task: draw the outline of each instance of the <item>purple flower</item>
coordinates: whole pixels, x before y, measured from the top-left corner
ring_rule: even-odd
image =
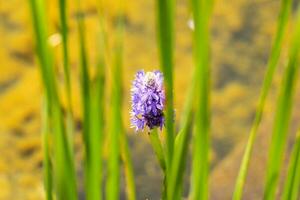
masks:
[[[163,111],[165,103],[165,94],[163,86],[163,74],[159,71],[147,72],[146,74],[143,70],[136,72],[135,79],[132,84],[131,93],[132,107],[132,111],[130,112],[131,118],[131,127],[136,129],[136,131],[141,130],[148,126],[150,130],[156,127],[162,128],[164,124],[164,115]]]

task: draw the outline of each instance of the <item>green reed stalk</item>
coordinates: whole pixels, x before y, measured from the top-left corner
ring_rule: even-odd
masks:
[[[191,5],[195,27],[194,34],[194,55],[196,70],[197,81],[196,90],[196,105],[195,128],[193,148],[192,173],[191,180],[191,191],[190,196],[192,200],[201,199],[203,200],[208,199],[208,184],[209,162],[209,138],[210,116],[210,75],[209,52],[209,19],[212,6],[212,2],[209,0],[191,0]]]
[[[53,133],[53,149],[54,183],[57,199],[71,199],[69,200],[77,199],[75,171],[69,144],[65,131],[63,116],[59,100],[55,78],[52,56],[47,41],[47,34],[45,10],[44,1],[40,0],[29,0],[33,22],[33,26],[36,38],[37,52],[39,57],[42,79],[46,92],[46,96],[49,107],[49,125]]]
[[[166,130],[166,150],[165,148],[166,167],[167,183],[168,181],[168,175],[171,167],[174,145],[174,137],[173,128],[174,119],[173,96],[173,47],[174,49],[173,40],[173,28],[174,20],[173,18],[174,4],[173,0],[157,0],[157,18],[158,38],[159,52],[160,62],[161,68],[163,72],[165,81],[166,97],[166,114],[165,118]]]
[[[44,182],[44,186],[46,195],[46,200],[52,200],[53,198],[52,192],[53,190],[52,168],[51,163],[50,150],[49,146],[50,136],[50,130],[49,123],[50,119],[49,112],[49,107],[46,99],[44,99],[44,103],[42,107],[42,139],[43,159],[43,168]]]
[[[284,200],[297,200],[298,196],[299,198],[300,178],[300,130],[298,130],[296,137],[296,139],[291,156],[290,161],[289,168],[286,180],[284,186],[284,190],[283,195],[281,199]]]
[[[300,10],[299,8],[296,21],[295,28],[290,48],[289,59],[280,90],[280,94],[277,105],[277,109],[275,115],[272,139],[270,148],[269,153],[269,158],[268,162],[267,169],[266,183],[264,193],[264,200],[273,200],[275,197],[276,188],[278,180],[281,163],[283,159],[289,123],[291,116],[291,108],[292,110],[294,92],[295,92],[296,83],[298,76],[297,71],[298,73],[300,38]]]
[[[89,137],[90,147],[89,154],[90,152],[89,159],[88,174],[87,173],[89,184],[89,194],[88,198],[92,200],[97,199],[102,199],[102,170],[103,166],[102,165],[103,143],[104,127],[104,123],[105,89],[105,69],[104,52],[104,48],[98,53],[98,61],[96,73],[94,83],[91,83],[91,93],[93,94],[93,98],[89,99],[91,100],[90,104],[91,108],[90,112],[91,116],[89,124],[90,126],[90,135]]]
[[[233,195],[233,200],[237,200],[241,199],[246,178],[249,165],[249,162],[253,149],[254,142],[256,138],[258,128],[261,121],[267,95],[271,85],[276,67],[279,59],[282,45],[285,31],[291,6],[291,0],[282,0],[280,14],[278,18],[278,24],[273,46],[271,50],[271,54],[267,65],[267,69],[259,99],[258,108],[257,106],[255,118],[252,126],[250,132],[248,140],[243,157],[241,165],[237,179]]]
[[[61,30],[60,32],[62,37],[63,57],[64,78],[65,80],[65,92],[67,100],[67,127],[68,139],[70,144],[69,146],[71,147],[70,151],[73,152],[73,119],[72,108],[71,91],[70,70],[69,64],[68,43],[68,35],[67,18],[66,11],[67,9],[66,0],[59,0],[59,5],[60,25]]]
[[[102,80],[101,75],[97,72],[95,83],[96,84],[92,86],[91,91],[93,94],[93,98],[91,98],[90,107],[91,108],[90,113],[91,116],[90,119],[89,145],[89,153],[87,163],[88,161],[87,168],[87,175],[86,173],[87,185],[86,191],[87,198],[92,200],[97,199],[102,199],[102,153],[104,125],[104,94],[103,96],[104,88]]]
[[[119,200],[120,184],[120,168],[119,164],[120,154],[120,142],[122,127],[122,118],[121,114],[122,106],[122,66],[123,44],[123,34],[124,28],[123,15],[123,9],[118,17],[118,24],[116,36],[116,42],[114,52],[114,57],[112,67],[112,81],[111,104],[111,108],[110,131],[110,147],[108,163],[108,176],[106,188],[106,199],[111,200]]]
[[[65,82],[65,89],[67,97],[68,104],[68,108],[71,112],[72,109],[71,102],[71,91],[70,72],[69,62],[68,45],[68,33],[67,20],[66,11],[67,7],[66,4],[66,0],[59,0],[59,4],[60,22],[61,34],[62,38],[63,52],[63,63]]]
[[[182,191],[183,178],[186,165],[185,165],[188,152],[188,148],[189,138],[191,132],[192,122],[192,116],[193,102],[196,93],[195,89],[196,83],[196,76],[194,72],[193,74],[192,82],[188,91],[187,98],[185,104],[184,110],[181,119],[180,130],[175,139],[174,157],[172,161],[171,178],[168,189],[169,189],[168,193],[170,194],[170,199],[181,199]]]
[[[188,151],[189,138],[191,131],[191,127],[192,113],[191,111],[187,113],[186,120],[186,121],[178,134],[176,138],[174,153],[174,158],[173,156],[172,164],[170,180],[168,187],[168,194],[170,194],[169,199],[181,199],[181,196],[182,190],[181,190],[185,168],[186,166],[186,162]]]

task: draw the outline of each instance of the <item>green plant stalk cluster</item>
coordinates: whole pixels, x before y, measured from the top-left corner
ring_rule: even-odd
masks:
[[[86,48],[85,33],[83,17],[83,13],[80,7],[80,2],[78,1],[78,14],[77,18],[79,34],[80,60],[81,65],[80,69],[81,81],[81,86],[83,109],[83,138],[85,149],[85,184],[86,198],[89,200],[102,199],[102,160],[104,125],[104,116],[105,72],[105,48],[103,47],[105,42],[104,31],[100,32],[99,52],[97,58],[96,74],[93,79],[90,77],[88,63]],[[90,97],[92,93],[94,97]]]
[[[269,158],[267,166],[267,173],[265,186],[264,193],[264,200],[271,200],[275,198],[276,188],[281,167],[283,159],[287,136],[289,124],[291,116],[291,112],[293,104],[293,98],[295,91],[298,76],[299,66],[299,59],[300,37],[300,8],[298,10],[293,37],[291,43],[288,63],[284,75],[283,80],[281,85],[279,98],[277,104],[277,109],[275,115],[273,131],[270,149],[269,152]]]
[[[257,108],[255,118],[252,126],[250,132],[243,157],[233,194],[233,200],[237,200],[241,199],[248,169],[249,165],[250,158],[253,150],[253,146],[255,141],[259,125],[262,117],[267,95],[269,91],[273,78],[274,74],[280,55],[282,45],[285,31],[287,26],[288,19],[291,7],[291,0],[281,0],[281,10],[278,18],[278,22],[276,34],[270,57],[267,65],[267,69],[259,99],[258,107]]]
[[[44,155],[49,155],[49,152],[53,153],[53,160],[50,160],[50,156],[45,157],[45,163],[47,166],[44,173],[46,182],[44,183],[48,200],[52,198],[52,190],[54,190],[58,199],[77,199],[75,170],[72,155],[70,144],[65,128],[61,107],[57,90],[57,86],[55,78],[53,57],[48,45],[47,40],[48,35],[47,31],[44,1],[32,0],[29,1],[31,10],[36,41],[38,55],[41,73],[43,84],[46,90],[46,99],[47,105],[45,109],[47,109],[47,115],[44,129],[45,133],[52,132],[51,137],[53,144],[51,148],[48,145],[50,141],[44,141]],[[45,134],[45,140],[48,140],[47,134]],[[54,168],[50,167],[52,162]],[[52,173],[54,178],[52,183]],[[54,188],[51,188],[53,184]]]

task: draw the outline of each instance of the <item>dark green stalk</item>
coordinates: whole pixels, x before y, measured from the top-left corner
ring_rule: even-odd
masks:
[[[61,30],[60,32],[62,36],[63,54],[63,66],[64,70],[65,88],[65,92],[67,100],[67,115],[66,119],[67,123],[66,122],[68,138],[69,142],[69,146],[71,147],[70,151],[73,152],[73,114],[72,109],[71,92],[70,71],[69,63],[68,48],[68,33],[67,20],[66,11],[67,7],[66,4],[66,0],[59,0],[59,6],[60,22],[60,26]]]
[[[290,49],[289,58],[288,64],[284,74],[283,81],[280,90],[280,95],[277,104],[277,108],[275,116],[272,139],[269,154],[269,158],[267,168],[266,185],[265,183],[264,198],[266,200],[273,200],[275,197],[276,188],[277,184],[282,161],[283,160],[284,152],[289,124],[291,116],[291,111],[293,104],[293,98],[295,91],[296,83],[298,76],[299,53],[300,41],[300,10],[299,8],[296,21],[295,28]]]
[[[110,149],[108,163],[108,178],[106,188],[106,199],[111,200],[119,200],[120,182],[120,168],[119,164],[120,154],[120,139],[122,128],[122,119],[121,115],[122,105],[121,107],[122,101],[122,66],[123,44],[123,33],[124,25],[122,13],[119,13],[116,43],[114,51],[114,58],[112,66],[112,82],[111,105],[110,133]]]
[[[86,50],[85,43],[86,45],[85,39],[84,24],[83,17],[83,13],[80,7],[80,0],[78,0],[77,25],[78,23],[78,34],[79,48],[80,68],[81,88],[81,92],[83,107],[83,139],[85,146],[86,159],[89,160],[89,155],[90,155],[89,151],[90,143],[89,145],[90,119],[90,87],[90,83],[88,66],[87,59]]]
[[[258,106],[256,112],[255,118],[252,126],[247,144],[240,169],[237,179],[233,195],[233,200],[237,200],[241,199],[248,169],[250,159],[253,149],[254,142],[256,138],[258,128],[261,121],[267,95],[271,85],[276,67],[279,59],[285,31],[291,6],[291,0],[282,0],[280,14],[278,19],[278,23],[277,30],[270,56],[267,66],[267,70],[260,95]]]
[[[157,0],[157,20],[159,52],[160,62],[161,68],[163,72],[165,81],[166,97],[166,111],[165,115],[166,135],[166,147],[165,151],[166,157],[166,163],[167,183],[168,181],[168,174],[170,170],[172,160],[174,145],[174,135],[173,131],[174,127],[173,126],[174,120],[173,97],[173,47],[174,49],[173,40],[173,26],[174,22],[173,16],[174,4],[173,0]]]
[[[284,187],[284,190],[283,195],[281,199],[284,200],[297,200],[297,198],[299,198],[300,178],[300,131],[299,129],[296,136],[296,140],[294,145],[292,154],[290,160],[289,168],[286,180]]]
[[[209,52],[209,20],[212,2],[209,0],[191,0],[191,5],[195,27],[194,34],[194,55],[196,70],[196,79],[198,83],[196,86],[196,105],[195,130],[193,148],[192,173],[191,180],[191,189],[190,198],[193,200],[201,199],[202,200],[208,199],[208,184],[209,162],[208,158],[209,152],[209,138],[210,116],[210,75]]]
[[[67,98],[68,105],[68,109],[71,113],[72,112],[71,97],[71,91],[70,72],[69,62],[68,47],[68,31],[67,20],[66,11],[67,7],[66,4],[66,0],[59,0],[60,21],[60,25],[62,38],[63,52],[63,63],[65,82],[65,90]]]
[[[44,181],[44,185],[46,196],[46,200],[50,200],[54,199],[52,193],[53,189],[52,168],[51,163],[50,153],[50,149],[49,145],[50,137],[49,133],[50,133],[49,121],[50,121],[49,117],[50,112],[49,109],[50,109],[47,103],[47,101],[45,98],[42,110],[42,138],[43,158],[43,169]]]

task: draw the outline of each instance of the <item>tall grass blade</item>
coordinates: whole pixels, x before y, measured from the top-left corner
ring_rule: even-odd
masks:
[[[299,199],[300,191],[299,193],[300,183],[300,131],[299,129],[296,136],[296,140],[294,145],[292,154],[290,160],[289,168],[285,184],[284,185],[284,190],[283,195],[281,199],[284,200],[297,200],[298,197]]]
[[[193,75],[191,86],[189,89],[181,121],[181,128],[175,139],[174,157],[172,161],[171,176],[171,180],[168,187],[170,196],[170,199],[181,199],[182,191],[183,174],[184,175],[186,159],[187,159],[189,138],[190,136],[192,124],[192,115],[193,103],[194,97],[196,93],[195,89],[196,83],[196,76],[194,72]]]
[[[89,160],[89,154],[90,156],[89,148],[90,146],[89,141],[90,123],[89,125],[90,119],[90,87],[90,83],[88,65],[87,61],[85,35],[84,28],[83,13],[80,6],[80,0],[77,0],[78,8],[77,16],[78,34],[79,49],[80,69],[81,89],[81,93],[83,108],[83,139],[85,147],[86,159]]]
[[[67,9],[66,0],[59,0],[59,4],[60,22],[60,26],[62,39],[63,51],[63,63],[65,82],[65,88],[68,104],[68,110],[71,111],[71,90],[70,71],[69,63],[68,44],[68,35],[67,16],[66,11]]]
[[[136,190],[135,181],[134,177],[132,160],[129,148],[128,140],[126,136],[124,131],[122,131],[121,136],[121,154],[124,165],[125,176],[126,180],[126,185],[127,199],[130,200],[135,200],[136,198]]]
[[[50,123],[49,114],[49,107],[47,103],[47,102],[46,98],[42,107],[42,138],[43,158],[43,171],[44,181],[44,185],[46,196],[46,200],[51,200],[54,198],[53,197],[52,193],[53,189],[52,168],[50,154],[49,142],[50,140],[50,132],[49,121]]]
[[[106,200],[119,200],[120,180],[120,168],[119,164],[120,154],[120,140],[122,128],[122,119],[120,111],[121,111],[122,97],[122,66],[123,44],[123,33],[124,29],[123,14],[123,10],[121,10],[118,17],[118,21],[116,37],[116,42],[114,51],[114,55],[112,67],[112,81],[111,104],[110,131],[110,146],[108,164],[108,176],[106,188]]]
[[[300,9],[298,9],[298,13],[295,25],[295,28],[291,44],[289,56],[289,60],[285,72],[280,90],[280,95],[277,104],[277,108],[275,116],[272,139],[270,148],[269,153],[269,158],[268,162],[267,169],[266,183],[264,193],[264,199],[269,200],[274,199],[281,165],[283,158],[287,135],[293,102],[293,98],[297,80],[298,76],[298,72],[300,40]]]
[[[209,162],[208,158],[209,154],[209,138],[210,116],[210,75],[209,52],[209,21],[212,5],[212,1],[208,0],[191,0],[191,4],[195,28],[194,33],[194,55],[196,70],[196,74],[198,82],[196,86],[196,105],[195,128],[193,148],[192,170],[191,181],[191,190],[190,197],[192,200],[203,199],[203,200],[208,199],[208,184]]]
[[[59,0],[59,6],[60,26],[60,31],[62,36],[63,56],[63,67],[64,71],[65,89],[66,98],[67,98],[66,123],[69,145],[71,147],[70,151],[73,152],[73,144],[74,140],[73,139],[73,121],[71,93],[70,69],[69,63],[68,46],[68,37],[67,16],[66,11],[67,9],[66,0]]]
[[[291,0],[282,0],[281,5],[281,10],[278,19],[278,24],[276,34],[270,57],[267,66],[267,72],[266,72],[261,92],[260,94],[258,106],[256,112],[255,118],[252,126],[250,132],[249,138],[246,146],[241,165],[237,179],[233,195],[233,200],[237,200],[241,199],[246,178],[250,159],[252,153],[254,142],[256,138],[258,128],[261,121],[262,116],[265,104],[266,98],[272,82],[274,73],[280,56],[281,49],[286,28],[291,7]]]
[[[37,52],[39,57],[41,73],[44,86],[46,90],[46,94],[47,102],[49,106],[50,120],[49,124],[53,133],[53,149],[54,183],[57,199],[71,199],[69,200],[77,199],[76,184],[75,171],[71,153],[67,137],[65,131],[64,122],[61,108],[58,96],[55,79],[55,75],[53,66],[52,55],[50,51],[49,47],[47,43],[47,36],[46,21],[44,1],[40,0],[30,0],[29,2],[30,4],[34,28],[36,39],[37,48]]]
[[[174,154],[172,162],[171,174],[168,189],[169,189],[168,194],[170,194],[169,198],[172,199],[181,199],[181,194],[182,190],[181,189],[186,163],[187,156],[188,152],[188,148],[189,136],[191,132],[191,122],[192,114],[190,111],[187,116],[186,122],[179,133],[178,134],[175,145]]]
[[[173,96],[173,47],[174,49],[173,40],[173,28],[174,20],[173,18],[174,4],[173,0],[157,0],[157,21],[159,53],[160,61],[161,68],[164,75],[165,82],[166,96],[166,113],[165,117],[166,133],[166,147],[165,151],[166,157],[166,163],[167,175],[171,165],[174,146],[174,135],[173,131],[174,127],[173,125],[174,121]],[[168,181],[168,174],[167,176],[167,183]]]

